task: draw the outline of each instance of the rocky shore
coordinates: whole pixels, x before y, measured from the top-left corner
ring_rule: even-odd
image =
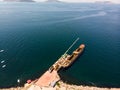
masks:
[[[41,90],[120,90],[120,88],[102,88],[90,86],[84,86],[80,85],[80,86],[75,85],[71,85],[63,82],[61,81],[60,80],[54,88],[49,88],[49,87],[46,89],[38,89]],[[25,86],[23,87],[9,88],[4,89],[6,88],[3,89],[0,89],[1,90],[27,90],[29,89],[25,87]]]

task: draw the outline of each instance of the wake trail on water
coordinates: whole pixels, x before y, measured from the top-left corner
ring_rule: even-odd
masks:
[[[71,21],[84,19],[91,18],[95,17],[104,16],[107,14],[105,11],[101,11],[95,14],[86,15],[78,17],[79,16],[68,19],[61,20],[49,23],[51,22],[48,23],[50,24],[58,23],[62,23]]]

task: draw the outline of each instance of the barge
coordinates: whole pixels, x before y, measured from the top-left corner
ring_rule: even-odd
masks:
[[[73,52],[71,55],[67,55],[66,59],[65,57],[65,62],[63,66],[65,69],[65,67],[69,67],[81,54],[83,51],[85,47],[85,46],[86,45],[82,44],[74,51]]]
[[[66,68],[70,66],[82,53],[84,50],[85,46],[86,45],[82,44],[74,51],[73,52],[71,55],[67,54],[67,53],[72,46],[77,42],[77,40],[79,40],[79,37],[78,39],[77,38],[75,42],[74,40],[74,42],[64,54],[51,66],[48,71],[50,72],[54,71],[52,70],[58,71],[62,68]]]

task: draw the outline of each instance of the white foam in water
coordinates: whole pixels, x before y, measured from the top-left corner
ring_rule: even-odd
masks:
[[[1,63],[4,63],[6,61],[2,60]]]
[[[88,15],[79,17],[73,18],[73,20],[84,19],[94,17],[102,16],[106,15],[106,12],[102,11],[100,12],[99,12],[95,14]]]
[[[0,50],[0,52],[3,52],[5,50]]]
[[[66,19],[55,22],[57,23],[62,22],[66,22],[70,21],[83,19],[95,17],[104,16],[107,14],[105,11],[100,11],[100,12],[93,14],[83,16],[71,18],[72,19]]]
[[[2,68],[5,68],[6,66],[7,65],[3,65]]]

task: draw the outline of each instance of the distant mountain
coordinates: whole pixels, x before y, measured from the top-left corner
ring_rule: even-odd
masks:
[[[105,4],[112,4],[112,2],[110,1],[97,1],[94,3]]]
[[[2,1],[13,2],[35,2],[32,0],[4,0]]]
[[[56,0],[48,0],[45,2],[60,2],[62,1]]]
[[[11,2],[37,2],[34,0],[4,0],[2,1]],[[44,1],[47,2],[62,2],[58,0],[46,0],[48,1]]]

